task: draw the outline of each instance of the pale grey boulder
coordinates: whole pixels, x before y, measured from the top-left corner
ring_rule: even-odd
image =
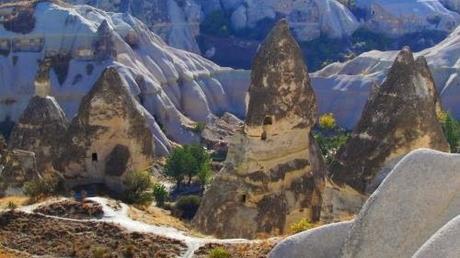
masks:
[[[352,227],[353,221],[348,221],[346,222],[334,223],[303,232],[289,237],[278,244],[269,254],[269,258],[283,258],[287,257],[292,258],[308,258],[312,257],[319,258],[332,258],[339,257],[341,248],[343,246],[344,242]]]
[[[460,256],[460,216],[457,216],[440,229],[416,252],[413,258],[427,258],[436,257],[451,258],[455,258]]]
[[[460,155],[449,154],[426,149],[420,149],[410,153],[398,163],[390,174],[370,198],[364,206],[356,220],[342,250],[342,257],[410,257],[440,228],[460,213]]]

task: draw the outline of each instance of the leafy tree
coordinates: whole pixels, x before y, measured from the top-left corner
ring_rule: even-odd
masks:
[[[201,200],[202,199],[198,196],[194,195],[187,195],[189,196],[184,196],[179,198],[174,207],[175,211],[178,216],[184,219],[192,219],[197,211],[199,207]]]
[[[132,204],[137,204],[144,205],[150,203],[152,200],[152,195],[147,191],[151,190],[153,185],[149,173],[146,171],[138,171],[134,172],[129,172],[123,182],[125,188],[123,194],[123,198],[125,202]]]
[[[205,183],[209,176],[210,170],[210,156],[203,147],[197,144],[190,145],[184,145],[183,147],[179,147],[173,150],[173,151],[167,160],[164,171],[166,175],[175,179],[177,187],[179,187],[186,176],[188,179],[188,183],[190,184],[194,176],[199,176],[201,182]]]
[[[55,195],[63,188],[62,184],[62,180],[55,176],[47,175],[42,178],[34,179],[30,181],[25,182],[23,188],[24,194],[34,200],[41,199],[39,198]]]
[[[324,129],[333,129],[337,127],[335,116],[331,113],[329,113],[322,115],[319,119],[319,123],[321,128]]]

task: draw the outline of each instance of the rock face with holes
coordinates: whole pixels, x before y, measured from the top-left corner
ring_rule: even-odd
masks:
[[[64,113],[56,101],[53,97],[45,97],[35,96],[30,100],[29,104],[15,126],[10,137],[9,144],[10,148],[34,152],[37,160],[37,169],[41,172],[49,172],[53,170],[53,160],[59,156],[58,151],[58,147],[61,143],[64,135],[69,125],[69,123]]]
[[[152,131],[155,124],[154,120],[129,92],[115,68],[107,68],[86,97],[84,97],[77,116],[73,120],[65,137],[66,141],[62,146],[63,150],[61,156],[56,163],[59,170],[63,172],[69,184],[96,183],[105,183],[112,191],[122,191],[122,178],[129,172],[148,169],[153,163],[155,147],[155,138]]]
[[[321,207],[321,195],[324,185],[325,170],[319,149],[310,132],[316,120],[317,110],[315,96],[310,84],[310,79],[298,45],[290,33],[287,22],[283,20],[277,24],[263,44],[255,60],[252,71],[252,81],[249,91],[249,108],[243,132],[235,135],[230,146],[225,166],[205,194],[201,205],[194,219],[194,225],[204,232],[222,237],[236,237],[253,238],[261,234],[284,234],[290,225],[304,218],[309,218],[314,221],[319,219]]]
[[[424,58],[420,57],[415,60],[411,51],[406,47],[397,56],[385,82],[372,94],[365,107],[361,118],[350,139],[337,155],[338,162],[331,169],[332,177],[336,182],[348,184],[361,192],[372,192],[386,176],[391,169],[404,155],[417,148],[429,148],[444,151],[449,151],[449,147],[436,116],[436,111],[439,107],[437,91],[430,71]]]

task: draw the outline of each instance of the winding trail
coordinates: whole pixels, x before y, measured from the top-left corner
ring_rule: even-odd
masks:
[[[82,222],[89,221],[105,222],[119,225],[129,231],[136,232],[148,233],[184,242],[187,247],[187,251],[180,256],[186,258],[194,257],[194,253],[201,247],[208,243],[227,244],[238,244],[257,243],[262,241],[260,240],[234,239],[225,239],[201,238],[188,235],[184,232],[172,227],[162,226],[156,226],[133,220],[128,216],[129,206],[123,203],[119,203],[120,207],[119,209],[114,209],[110,204],[113,200],[101,197],[92,197],[87,199],[98,203],[102,205],[104,214],[102,218],[98,219],[71,219],[41,214],[42,215],[50,218],[57,219]],[[22,211],[29,213],[34,213],[33,210],[39,206],[45,204],[49,204],[55,202],[61,201],[64,199],[52,200],[54,201],[25,206],[19,209]]]

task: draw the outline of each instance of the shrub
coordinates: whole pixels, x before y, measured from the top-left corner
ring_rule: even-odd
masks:
[[[296,234],[310,229],[314,228],[314,224],[313,224],[307,219],[301,219],[300,221],[291,225],[290,226],[290,231],[292,234]]]
[[[10,201],[9,201],[7,205],[7,208],[11,210],[13,210],[17,208],[17,206],[14,202]]]
[[[103,247],[98,246],[96,247],[91,248],[92,257],[95,258],[102,258],[107,257],[109,253],[107,249]]]
[[[442,114],[438,114],[438,118],[440,121],[445,136],[450,146],[451,152],[455,153],[459,151],[460,141],[460,122],[455,119],[450,113],[444,113],[446,114],[440,113]]]
[[[194,132],[198,134],[201,134],[204,129],[205,129],[206,125],[206,124],[202,122],[198,122],[192,130]]]
[[[165,186],[161,184],[157,183],[153,185],[153,195],[158,207],[164,207],[164,204],[166,200],[168,197],[168,191],[167,191]]]
[[[325,160],[328,165],[332,165],[334,163],[336,154],[341,147],[346,144],[346,143],[350,137],[350,134],[343,130],[335,130],[332,135],[325,135],[321,132],[315,132],[314,137],[320,147],[321,152]]]
[[[131,204],[135,204],[146,205],[153,201],[152,194],[148,192],[153,187],[152,182],[149,173],[146,171],[138,171],[134,172],[129,172],[123,182],[125,189],[122,196],[124,201]]]
[[[214,248],[209,251],[208,258],[230,258],[231,256],[229,252],[223,248],[221,247],[217,247],[215,248]]]
[[[333,129],[337,127],[337,125],[335,117],[332,113],[329,113],[322,115],[319,120],[319,124],[322,129]]]
[[[200,204],[201,200],[199,196],[191,195],[187,196],[184,196],[179,198],[174,207],[176,212],[176,215],[184,219],[192,219],[197,211]]]
[[[37,179],[32,180],[24,183],[23,190],[25,195],[33,199],[38,199],[43,197],[50,196],[57,194],[62,188],[62,182],[59,178],[52,176],[45,176],[45,177]]]

